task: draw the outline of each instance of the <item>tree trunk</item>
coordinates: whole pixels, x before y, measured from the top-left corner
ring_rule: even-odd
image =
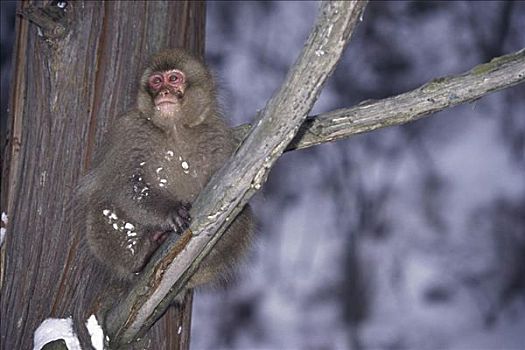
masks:
[[[134,105],[140,71],[150,54],[166,47],[184,47],[202,56],[204,44],[205,4],[197,1],[111,1],[105,2],[85,1],[66,2],[20,3],[15,47],[8,136],[8,143],[2,177],[2,212],[8,213],[9,221],[1,258],[1,343],[3,349],[32,349],[34,332],[44,319],[73,317],[75,322],[85,322],[90,313],[97,311],[96,298],[106,283],[103,277],[99,278],[99,266],[87,263],[83,232],[72,232],[71,198],[79,177],[89,168],[94,151],[111,119]],[[142,345],[154,349],[188,348],[190,324],[180,324],[191,319],[191,294],[184,314],[171,310],[152,330]]]

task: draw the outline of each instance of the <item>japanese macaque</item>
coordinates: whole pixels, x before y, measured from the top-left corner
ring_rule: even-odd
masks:
[[[94,256],[120,279],[131,280],[135,274],[140,272],[158,247],[171,235],[181,235],[191,222],[190,211],[192,203],[214,173],[236,149],[237,143],[219,112],[214,81],[206,66],[190,54],[180,49],[163,51],[154,56],[140,79],[136,108],[118,117],[107,133],[90,172],[82,179],[77,192],[77,200],[81,217],[81,225],[85,227],[88,245]],[[193,287],[216,279],[225,274],[243,252],[251,239],[253,227],[250,209],[246,207],[228,229],[189,282],[188,287]]]

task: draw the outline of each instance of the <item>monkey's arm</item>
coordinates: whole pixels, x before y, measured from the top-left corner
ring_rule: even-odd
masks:
[[[109,131],[90,172],[82,180],[77,191],[78,212],[81,217],[79,221],[84,223],[86,227],[81,228],[87,232],[87,240],[92,251],[99,260],[121,276],[128,279],[135,272],[140,271],[151,255],[166,238],[170,234],[182,232],[189,224],[189,207],[179,202],[176,198],[167,196],[157,189],[147,185],[147,177],[136,169],[141,169],[140,164],[149,156],[149,143],[154,136],[146,128],[139,133],[135,128],[140,127],[139,120],[127,120],[134,115],[127,115]]]

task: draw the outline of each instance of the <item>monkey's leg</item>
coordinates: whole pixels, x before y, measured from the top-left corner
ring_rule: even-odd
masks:
[[[249,245],[253,238],[254,222],[250,206],[247,204],[243,210],[231,224],[212,250],[206,258],[202,262],[199,268],[194,275],[188,282],[187,287],[193,288],[206,283],[223,281],[227,280],[228,274],[232,272],[233,267],[246,252]]]

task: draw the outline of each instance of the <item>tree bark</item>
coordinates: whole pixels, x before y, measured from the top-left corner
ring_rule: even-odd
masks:
[[[14,67],[8,126],[8,143],[2,177],[2,212],[7,212],[9,219],[6,237],[2,250],[1,322],[0,329],[2,347],[6,349],[30,349],[33,345],[33,333],[43,320],[50,317],[63,318],[79,315],[78,309],[82,307],[85,316],[96,311],[97,304],[85,305],[85,300],[95,301],[100,288],[104,288],[104,278],[98,279],[97,266],[84,264],[86,247],[82,242],[83,232],[71,232],[71,198],[79,176],[89,168],[93,153],[107,126],[115,116],[133,106],[137,89],[136,81],[145,62],[152,53],[167,47],[184,47],[202,56],[204,45],[205,6],[203,2],[187,1],[119,1],[97,2],[91,1],[47,2],[23,2],[19,4],[14,55]],[[178,321],[167,317],[153,328],[143,343],[154,349],[173,348],[186,333],[170,328]]]

